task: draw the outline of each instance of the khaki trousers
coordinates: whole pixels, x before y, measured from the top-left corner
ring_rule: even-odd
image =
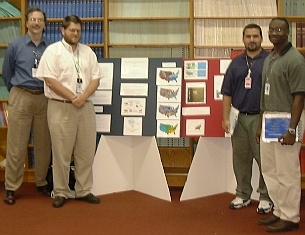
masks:
[[[301,188],[301,174],[300,169],[299,154],[301,143],[296,143],[292,146],[282,145],[278,142],[270,143],[265,143],[261,140],[260,148],[262,172],[268,189],[269,195],[274,204],[274,210],[273,214],[284,220],[292,221],[297,224],[300,220],[300,210]]]
[[[93,181],[92,166],[94,158],[96,145],[96,123],[94,107],[91,101],[87,101],[84,106],[80,109],[75,108],[72,103],[65,103],[49,99],[48,110],[48,122],[50,130],[52,143],[52,152],[54,195],[68,198],[73,196],[68,185],[69,179],[69,172],[72,154],[75,166],[75,179],[76,177],[75,191],[76,197],[82,197],[88,194],[92,187]]]
[[[12,87],[9,94],[8,107],[8,120],[7,147],[5,177],[5,189],[15,191],[21,186],[23,180],[25,157],[27,153],[29,140],[31,129],[33,129],[34,161],[35,159],[35,179],[37,187],[47,185],[46,176],[50,162],[51,154],[51,148],[50,135],[47,123],[47,105],[48,101],[44,94],[38,95],[34,95],[26,91],[24,91],[16,87]]]

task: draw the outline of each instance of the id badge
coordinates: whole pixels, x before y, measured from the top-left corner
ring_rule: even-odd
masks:
[[[251,89],[252,84],[252,80],[251,77],[247,76],[245,79],[245,89]]]
[[[265,84],[265,89],[264,93],[265,95],[269,95],[270,93],[270,84],[268,83]]]
[[[36,77],[37,69],[38,68],[32,68],[32,77]]]

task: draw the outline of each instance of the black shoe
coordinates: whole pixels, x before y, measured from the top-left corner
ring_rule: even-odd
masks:
[[[37,191],[41,193],[43,196],[50,197],[51,193],[49,188],[48,185],[43,185],[45,186],[37,186]]]
[[[270,225],[280,220],[280,218],[276,216],[273,214],[267,217],[262,218],[258,220],[258,224],[261,225]]]
[[[67,199],[64,197],[59,196],[55,196],[55,199],[53,201],[53,207],[57,208],[62,207],[65,203]]]
[[[15,191],[7,190],[4,198],[4,202],[9,205],[13,205],[15,203],[15,199],[14,192]]]
[[[276,222],[272,224],[267,227],[266,231],[271,232],[284,232],[294,230],[299,228],[299,223],[295,223],[290,221],[282,220],[281,219]]]
[[[79,197],[75,199],[83,201],[90,203],[92,203],[96,204],[100,202],[100,199],[91,193],[89,193],[89,194],[83,197]]]

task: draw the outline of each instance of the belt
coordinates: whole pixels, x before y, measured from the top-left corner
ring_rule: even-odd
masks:
[[[71,103],[73,102],[68,100],[64,100],[51,98],[49,99],[52,100],[59,102],[66,103]]]
[[[242,112],[240,111],[241,114],[248,115],[257,115],[261,113],[259,112]]]
[[[22,90],[30,93],[34,95],[40,95],[44,93],[44,90],[43,89],[39,90],[35,90],[29,89],[25,87],[21,86],[15,86]]]

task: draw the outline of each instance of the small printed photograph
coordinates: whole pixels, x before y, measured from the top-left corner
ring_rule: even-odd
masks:
[[[206,83],[204,82],[197,82],[195,83],[186,83],[186,104],[205,104],[206,102]]]

